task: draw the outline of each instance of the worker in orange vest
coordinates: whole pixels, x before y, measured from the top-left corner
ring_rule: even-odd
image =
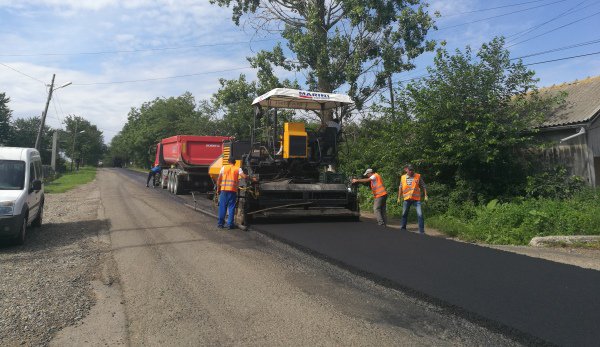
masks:
[[[217,194],[219,195],[218,228],[224,228],[225,226],[224,221],[226,212],[228,213],[227,228],[230,229],[235,229],[234,218],[238,187],[240,177],[247,178],[247,176],[242,169],[235,166],[235,159],[230,156],[228,161],[229,165],[224,165],[221,169],[217,181]]]
[[[373,208],[375,216],[377,219],[378,225],[386,227],[387,223],[387,216],[386,209],[387,193],[381,177],[378,173],[374,172],[372,168],[368,168],[363,175],[368,177],[361,179],[353,179],[351,183],[370,183],[370,187],[374,198],[374,206]]]
[[[401,231],[406,231],[407,219],[410,207],[415,204],[418,220],[419,231],[422,235],[425,233],[424,226],[424,219],[421,206],[421,196],[423,195],[426,202],[428,197],[425,183],[420,174],[414,172],[414,168],[410,163],[404,167],[405,174],[401,176],[397,202],[400,203],[402,197],[403,207],[401,227]]]

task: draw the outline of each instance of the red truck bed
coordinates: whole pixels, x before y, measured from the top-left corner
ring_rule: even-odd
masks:
[[[205,136],[183,135],[176,135],[162,140],[159,146],[162,145],[162,154],[164,162],[169,165],[179,163],[185,166],[208,166],[214,162],[222,153],[223,141],[231,138],[220,136]],[[154,164],[159,163],[159,155],[160,151],[157,150],[157,156]]]

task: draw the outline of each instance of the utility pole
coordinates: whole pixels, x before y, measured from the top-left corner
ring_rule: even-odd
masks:
[[[52,149],[51,166],[53,171],[56,172],[56,162],[58,150],[58,131],[54,131],[53,136]]]
[[[74,155],[75,147],[75,141],[77,133],[78,125],[78,120],[79,119],[75,118],[75,130],[73,136],[72,148],[71,155],[71,161],[70,170],[72,173],[73,169],[73,163],[75,159],[75,153]]]
[[[46,117],[49,105],[52,95],[54,88],[55,74],[53,74],[52,80],[51,82],[49,91],[46,104],[45,109],[42,115],[40,124],[35,144],[35,147],[38,151],[40,148],[41,136],[44,128],[45,122]]]

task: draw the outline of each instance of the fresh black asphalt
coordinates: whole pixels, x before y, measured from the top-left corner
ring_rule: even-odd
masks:
[[[255,224],[254,228],[331,260],[422,295],[459,308],[466,312],[541,339],[552,344],[578,346],[598,346],[600,342],[600,272],[455,241],[380,227],[368,222],[340,222],[334,223]]]
[[[501,329],[516,329],[516,334],[538,338],[553,345],[576,346],[600,346],[600,272],[526,256],[446,239],[404,232],[389,228],[383,228],[368,222],[296,222],[290,223],[255,224],[252,228],[350,269],[373,278],[377,281],[456,308],[461,312],[494,324],[498,322]],[[178,201],[189,203],[189,197],[171,197]],[[201,205],[211,206],[208,202]]]

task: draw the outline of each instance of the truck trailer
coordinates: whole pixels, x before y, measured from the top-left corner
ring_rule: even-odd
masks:
[[[176,135],[162,140],[157,144],[156,151],[155,165],[159,165],[163,168],[161,175],[160,184],[163,189],[167,189],[172,193],[179,195],[187,191],[195,191],[203,193],[208,192],[213,190],[213,184],[208,174],[209,166],[222,154],[223,148],[223,142],[230,139],[229,137],[217,136],[208,136]]]

